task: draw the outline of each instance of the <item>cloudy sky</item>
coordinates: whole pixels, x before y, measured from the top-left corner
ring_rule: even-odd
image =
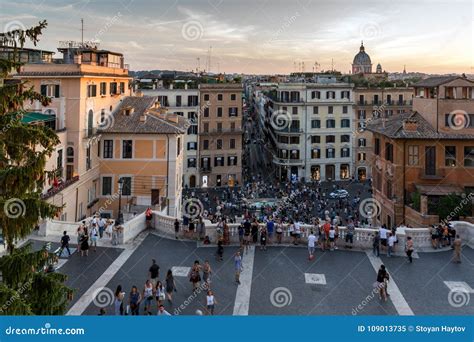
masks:
[[[80,19],[85,18],[84,39],[99,41],[102,48],[123,53],[132,70],[157,69],[170,69],[189,70],[197,68],[199,57],[201,69],[206,68],[208,51],[211,46],[211,72],[286,73],[301,69],[304,62],[305,71],[312,71],[317,62],[318,70],[331,69],[332,59],[336,70],[347,72],[362,39],[374,65],[381,62],[383,69],[393,72],[403,70],[403,64],[410,71],[441,73],[459,72],[474,73],[474,12],[471,0],[416,0],[375,0],[371,1],[343,0],[288,0],[284,1],[236,0],[78,0],[74,1],[56,0],[0,0],[0,28],[27,27],[42,19],[47,19],[49,25],[38,47],[55,52],[59,41],[81,40]]]

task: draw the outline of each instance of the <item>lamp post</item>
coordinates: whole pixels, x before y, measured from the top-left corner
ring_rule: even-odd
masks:
[[[123,223],[123,215],[121,211],[121,198],[123,186],[123,179],[121,176],[118,181],[119,199],[119,203],[118,214],[117,223],[119,224]]]

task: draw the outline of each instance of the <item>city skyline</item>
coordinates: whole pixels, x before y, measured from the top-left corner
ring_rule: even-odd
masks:
[[[466,43],[473,40],[472,4],[467,1],[456,1],[456,7],[442,1],[433,6],[423,1],[417,3],[361,2],[336,1],[330,4],[324,4],[313,1],[296,1],[291,10],[281,2],[239,2],[238,4],[220,0],[197,1],[166,1],[156,4],[137,1],[101,2],[81,1],[65,4],[59,1],[44,1],[38,4],[27,0],[1,5],[0,25],[4,30],[19,27],[28,27],[43,19],[47,20],[49,25],[37,48],[55,51],[59,41],[81,40],[81,18],[84,18],[84,41],[100,41],[100,47],[123,53],[131,70],[172,69],[186,71],[206,68],[208,51],[211,46],[211,72],[270,74],[287,73],[301,70],[301,62],[305,63],[305,71],[313,71],[316,62],[319,70],[335,69],[347,73],[362,40],[375,68],[378,63],[388,72],[401,72],[405,64],[408,70],[429,73],[473,73],[472,61],[473,49],[470,45],[466,50]]]

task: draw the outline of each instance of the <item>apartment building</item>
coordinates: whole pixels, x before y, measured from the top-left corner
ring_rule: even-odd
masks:
[[[441,197],[450,194],[473,193],[474,187],[474,82],[462,77],[434,77],[423,80],[414,85],[413,111],[402,114],[379,118],[368,123],[367,129],[373,133],[374,158],[372,162],[373,190],[375,199],[380,209],[375,221],[389,226],[407,224],[417,227],[438,223],[440,219],[437,214],[438,202]],[[473,220],[468,216],[465,220]]]
[[[322,181],[351,179],[353,167],[352,145],[353,135],[353,99],[352,84],[340,82],[333,76],[318,76],[314,83],[279,83],[275,92],[270,93],[270,101],[265,105],[266,115],[266,126],[269,138],[273,148],[273,162],[275,166],[276,178],[282,181],[292,180],[311,181],[321,180]]]
[[[229,186],[242,184],[242,125],[243,103],[242,95],[243,91],[242,84],[228,83],[220,83],[216,84],[199,84],[200,98],[200,109],[198,119],[198,143],[199,147],[198,154],[200,178],[199,183],[200,187]]]
[[[371,177],[371,168],[373,156],[372,135],[370,131],[365,129],[366,124],[375,118],[383,116],[388,117],[406,112],[411,110],[412,102],[414,91],[413,87],[368,88],[364,87],[354,87],[354,121],[355,133],[353,141],[354,161],[354,175],[359,180],[365,180]]]
[[[156,87],[153,89],[142,89],[141,91],[144,95],[157,97],[161,107],[165,108],[167,112],[176,114],[188,119],[189,126],[184,137],[184,165],[182,182],[183,186],[192,188],[197,186],[199,174],[198,165],[198,120],[197,120],[199,108],[199,91],[193,82],[188,82],[184,80],[172,80],[168,86]]]
[[[124,62],[124,57],[120,53],[83,46],[79,43],[67,42],[57,50],[64,56],[57,61],[51,58],[35,60],[22,66],[20,72],[14,75],[15,79],[26,81],[38,91],[51,98],[51,104],[45,107],[38,102],[25,104],[26,109],[35,117],[31,119],[36,122],[42,120],[55,129],[61,142],[45,167],[49,170],[58,169],[57,179],[49,183],[43,191],[43,198],[52,203],[65,206],[61,216],[62,220],[77,221],[90,215],[97,210],[100,179],[100,170],[98,154],[98,145],[93,143],[98,140],[97,128],[106,121],[124,96],[131,95],[129,84],[131,78],[128,73],[128,67]]]
[[[187,120],[180,115],[168,112],[166,108],[161,107],[158,97],[146,96],[140,97],[133,96],[124,98],[112,114],[114,124],[100,131],[101,137],[99,144],[100,166],[100,182],[99,205],[102,213],[117,218],[119,186],[119,180],[122,185],[122,213],[127,207],[152,207],[156,209],[165,209],[168,215],[179,217],[181,213],[181,199],[184,149],[183,143],[187,127]]]

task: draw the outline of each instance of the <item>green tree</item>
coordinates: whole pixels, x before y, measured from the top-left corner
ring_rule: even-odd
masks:
[[[45,105],[49,104],[49,98],[42,96],[25,82],[14,80],[9,75],[15,71],[19,72],[21,66],[19,50],[23,48],[25,41],[31,41],[35,46],[43,30],[47,25],[46,21],[42,21],[38,25],[26,30],[21,29],[0,33],[0,45],[11,47],[12,53],[6,58],[0,58],[0,225],[9,253],[0,259],[1,280],[0,285],[0,314],[19,314],[23,315],[34,314],[63,314],[73,291],[64,285],[66,275],[44,272],[48,265],[57,258],[44,247],[39,251],[33,251],[30,245],[15,249],[15,243],[30,234],[41,218],[49,218],[58,214],[61,208],[50,204],[41,199],[41,192],[47,179],[52,179],[58,170],[45,172],[46,159],[51,156],[59,139],[53,130],[43,126],[23,124],[22,119],[25,112],[23,108],[24,103],[38,101]]]
[[[472,211],[472,206],[470,198],[463,197],[457,194],[453,193],[445,196],[440,197],[437,207],[437,214],[439,217],[440,221],[449,220],[459,219],[460,216],[470,216]]]

